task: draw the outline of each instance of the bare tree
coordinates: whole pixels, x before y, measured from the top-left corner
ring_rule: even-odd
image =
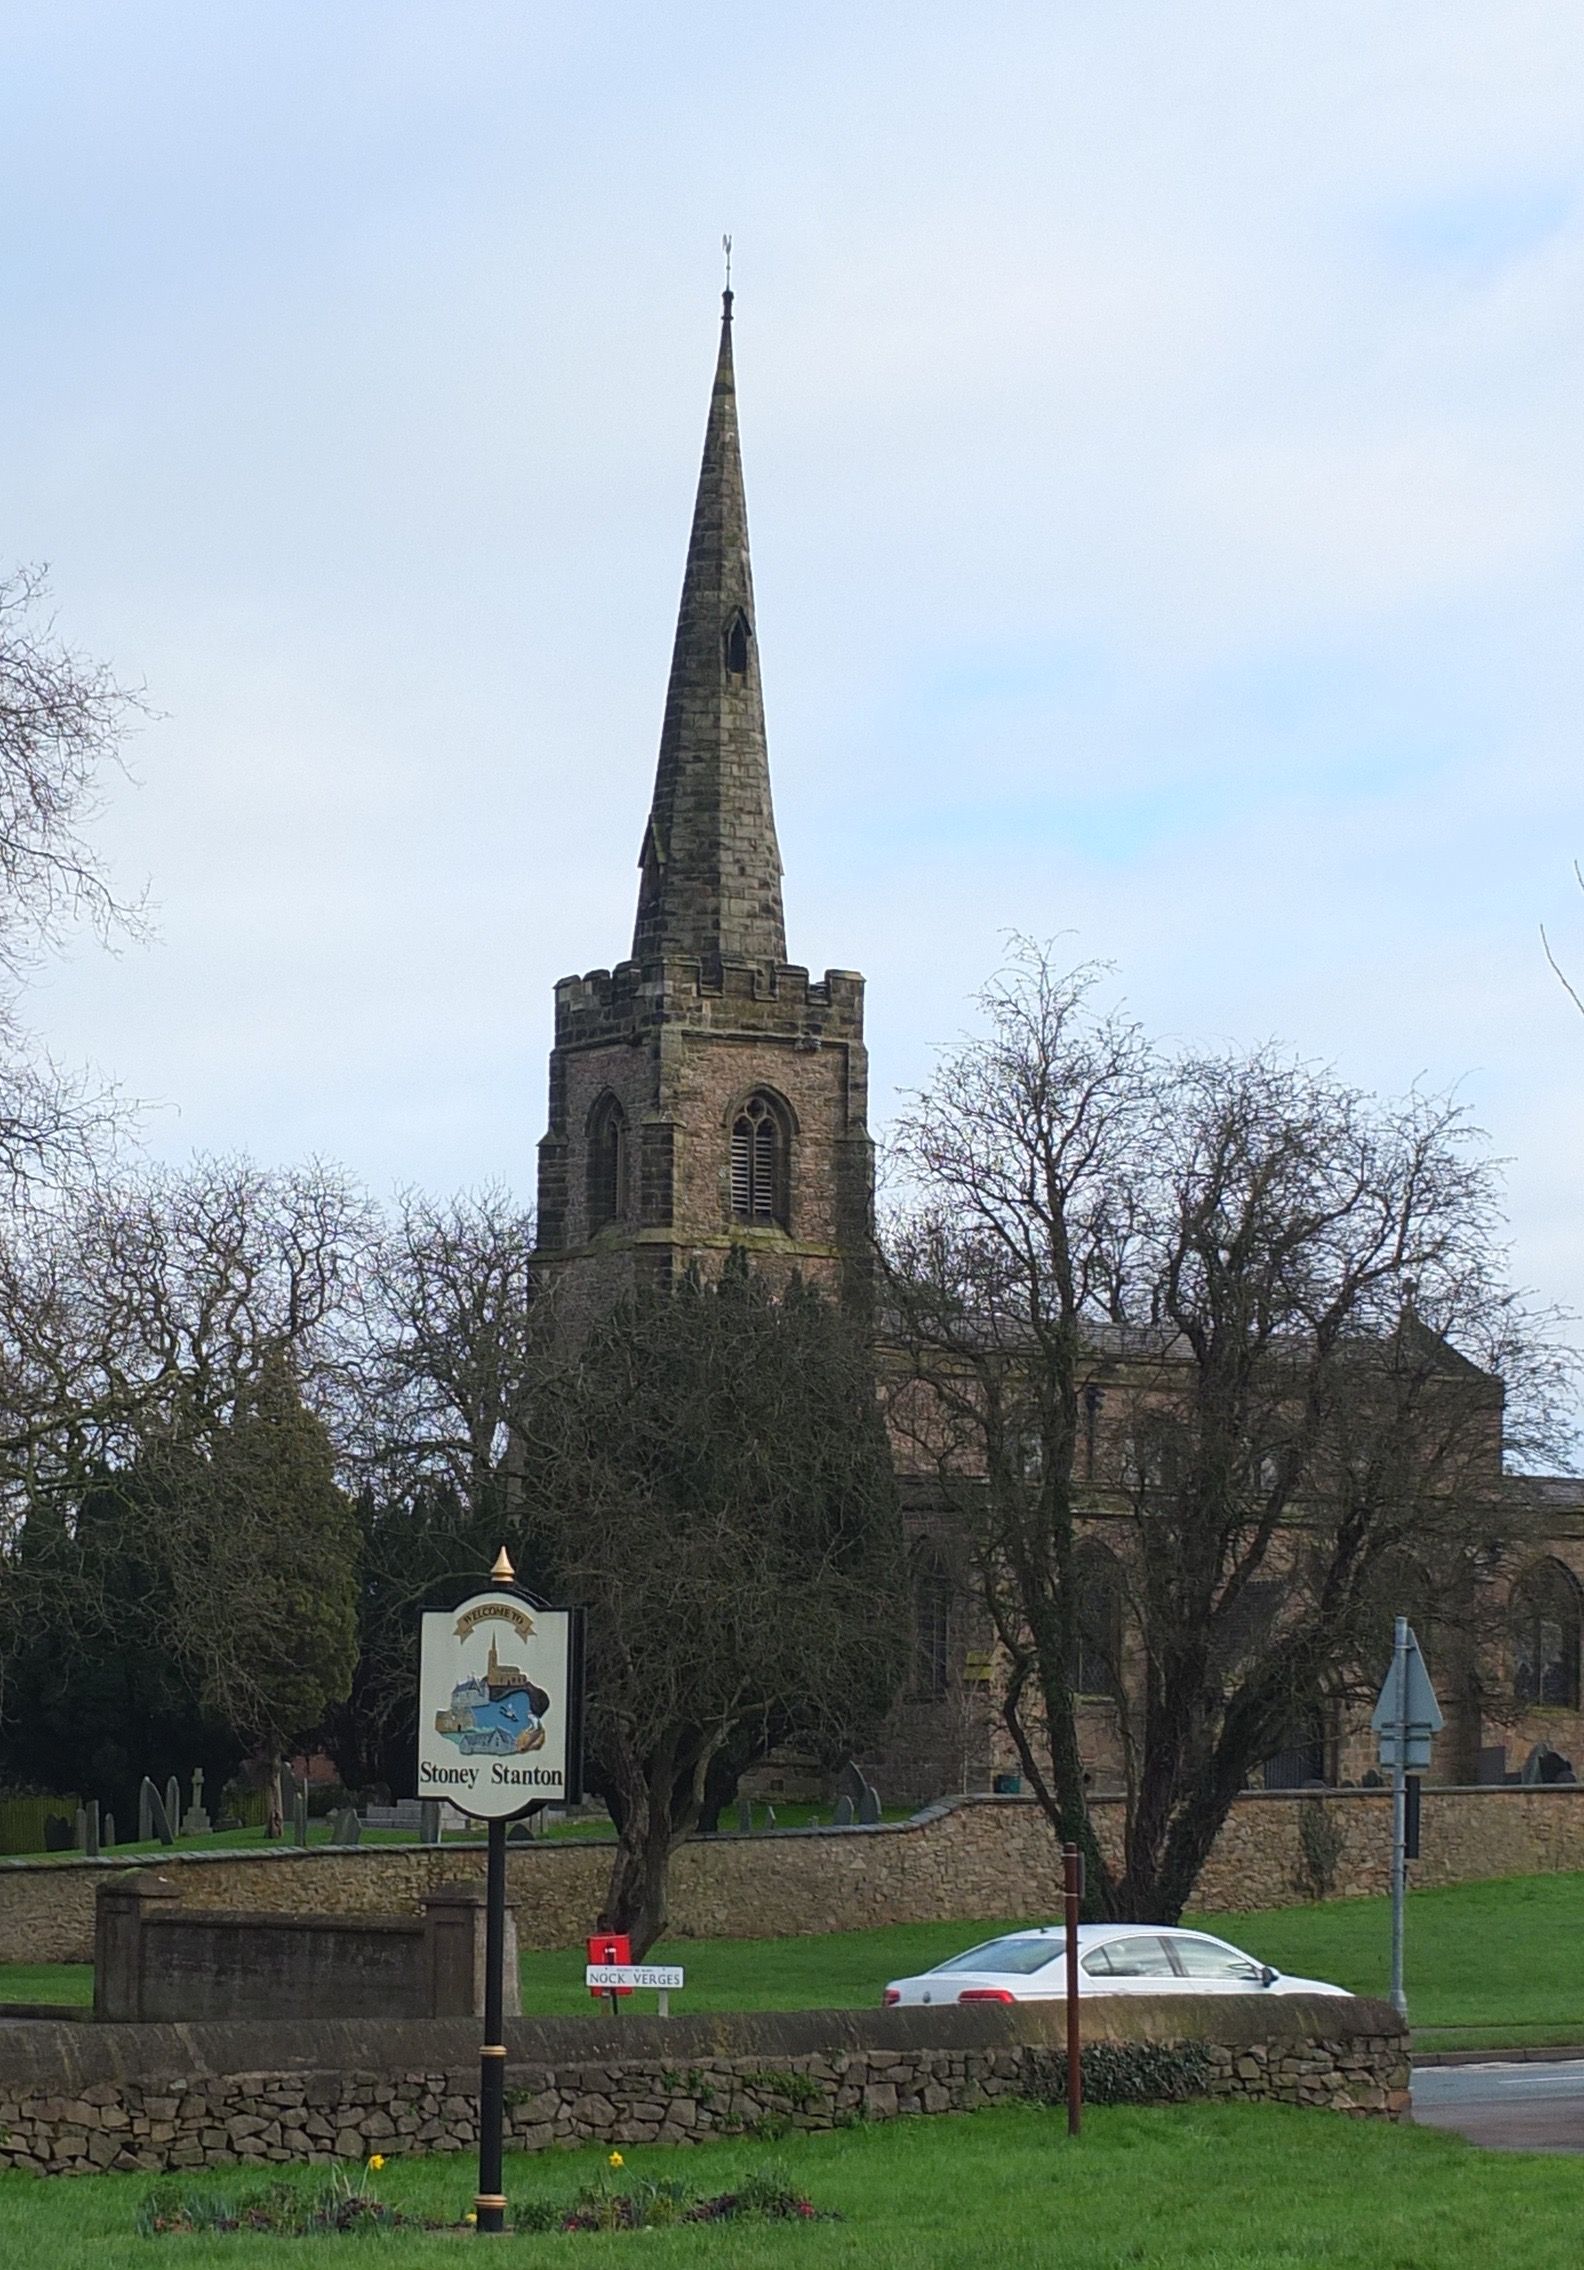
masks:
[[[1276,1054],[1171,1059],[1089,1005],[1094,973],[1064,976],[1030,947],[984,998],[989,1031],[955,1051],[900,1125],[898,1151],[916,1198],[892,1235],[893,1315],[907,1357],[894,1414],[968,1529],[1006,1669],[1002,1714],[1030,1782],[1061,1834],[1086,1844],[1099,1904],[1118,1916],[1177,1915],[1234,1797],[1304,1709],[1356,1676],[1389,1581],[1450,1617],[1468,1607],[1518,1508],[1502,1481],[1503,1392],[1509,1445],[1535,1447],[1555,1406],[1563,1359],[1503,1284],[1493,1173],[1456,1110],[1421,1098],[1385,1105]],[[1100,1850],[1086,1803],[1076,1687],[1110,1627],[1116,1633],[1110,1678],[1128,1789],[1121,1865]],[[1113,1619],[1086,1609],[1102,1544],[1115,1589]]]
[[[141,908],[120,898],[86,830],[101,808],[103,776],[121,763],[121,746],[142,698],[60,641],[46,612],[47,588],[41,569],[23,568],[0,580],[0,1176],[14,1198],[80,1173],[122,1118],[114,1099],[54,1065],[22,1025],[18,1001],[26,978],[75,925],[86,922],[105,939],[141,931]]]
[[[878,1412],[868,1338],[814,1292],[795,1284],[778,1299],[731,1267],[716,1286],[646,1297],[602,1319],[538,1401],[528,1456],[519,1568],[556,1595],[589,1605],[592,1772],[617,1821],[618,1845],[600,1922],[647,1948],[665,1927],[671,1852],[698,1824],[710,1763],[746,1734],[745,1756],[761,1755],[784,1727],[842,1748],[890,1703],[903,1666],[901,1553],[894,1478]]]

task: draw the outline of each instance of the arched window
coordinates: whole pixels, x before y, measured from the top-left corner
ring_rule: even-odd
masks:
[[[1509,1603],[1514,1697],[1521,1703],[1577,1708],[1580,1700],[1580,1603],[1578,1586],[1567,1568],[1552,1558],[1534,1564],[1515,1582]]]
[[[620,1105],[613,1096],[606,1095],[596,1106],[588,1127],[588,1217],[590,1234],[621,1218],[625,1210],[626,1160],[626,1121]]]
[[[733,1122],[730,1144],[731,1211],[735,1220],[745,1223],[786,1226],[787,1216],[787,1141],[784,1123],[774,1103],[765,1095],[754,1095],[741,1107]]]
[[[950,1684],[953,1594],[950,1573],[936,1551],[926,1548],[916,1556],[913,1575],[913,1610],[915,1655],[914,1692],[921,1697],[939,1697],[946,1694]]]
[[[746,674],[749,662],[749,647],[751,628],[743,610],[738,607],[728,619],[724,633],[725,666],[728,672],[738,677]]]
[[[1124,1589],[1121,1569],[1113,1553],[1096,1539],[1080,1544],[1074,1559],[1078,1637],[1075,1690],[1079,1694],[1116,1698],[1120,1696]]]

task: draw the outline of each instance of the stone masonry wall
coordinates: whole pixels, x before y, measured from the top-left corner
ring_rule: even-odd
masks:
[[[672,1869],[672,1936],[685,1938],[801,1935],[919,1921],[973,1921],[1053,1913],[1058,1892],[1055,1844],[1032,1799],[973,1797],[945,1801],[900,1824],[697,1839],[679,1848]],[[1204,1912],[1238,1913],[1308,1898],[1385,1892],[1389,1875],[1390,1797],[1387,1791],[1349,1790],[1247,1796],[1237,1802],[1202,1877],[1196,1904]],[[178,1883],[183,1906],[284,1913],[416,1914],[426,1890],[483,1872],[479,1847],[414,1846],[161,1853],[158,1868]],[[1410,1867],[1413,1885],[1432,1886],[1532,1872],[1584,1870],[1584,1785],[1424,1791],[1421,1859]],[[117,1859],[0,1862],[0,1962],[86,1961],[92,1959],[95,1890]],[[610,1843],[595,1840],[511,1847],[508,1878],[521,1946],[574,1947],[593,1925],[610,1863]],[[1100,1800],[1094,1809],[1103,1839],[1115,1850],[1121,1828],[1121,1801]]]
[[[22,2060],[0,2049],[0,2165],[41,2175],[269,2164],[467,2150],[476,2143],[477,2048],[449,2025],[365,2027],[352,2066],[325,2061],[348,2041],[313,2041],[313,2029],[116,2027],[108,2056],[94,2060],[89,2028],[54,2025],[27,2030],[68,2039],[30,2044]],[[684,2144],[723,2134],[814,2129],[949,2112],[1051,2093],[1062,2011],[1020,2010],[847,2013],[623,2023],[621,2054],[602,2020],[508,2026],[508,2148],[532,2151],[591,2142]],[[1084,2010],[1084,2040],[1196,2040],[1209,2052],[1209,2095],[1300,2104],[1392,2119],[1407,2106],[1406,2040],[1395,2014],[1377,2002],[1238,1999]],[[204,2055],[218,2047],[220,2071]]]

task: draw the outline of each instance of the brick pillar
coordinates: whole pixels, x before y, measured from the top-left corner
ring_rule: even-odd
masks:
[[[425,2014],[431,2017],[482,2016],[484,2007],[485,1885],[479,1880],[447,1882],[422,1896]],[[508,1904],[506,1915],[504,1967],[504,2011],[509,2017],[521,2014],[517,1938],[513,1911]]]
[[[115,1877],[98,1887],[95,1906],[94,2014],[97,2021],[139,2022],[143,2016],[143,1941],[145,1920],[150,1910],[179,1899],[178,1887],[155,1871],[144,1869]]]

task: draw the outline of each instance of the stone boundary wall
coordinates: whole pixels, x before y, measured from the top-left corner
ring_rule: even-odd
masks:
[[[671,1873],[672,1937],[798,1936],[921,1921],[964,1921],[1055,1913],[1059,1887],[1055,1843],[1032,1798],[965,1797],[943,1800],[906,1822],[842,1829],[796,1829],[694,1840],[678,1848]],[[1246,1795],[1237,1801],[1201,1879],[1195,1906],[1206,1912],[1235,1913],[1311,1898],[1385,1892],[1389,1881],[1390,1792],[1362,1789]],[[426,1893],[481,1872],[480,1848],[412,1846],[161,1853],[156,1865],[179,1884],[183,1906],[281,1913],[416,1914]],[[1421,1859],[1410,1867],[1414,1886],[1446,1885],[1505,1875],[1584,1869],[1584,1785],[1424,1790]],[[96,1887],[120,1862],[112,1855],[96,1860],[0,1861],[0,1962],[91,1961]],[[511,1846],[508,1883],[522,1947],[575,1947],[588,1932],[600,1905],[610,1860],[608,1839]],[[1114,1851],[1121,1832],[1121,1800],[1101,1798],[1094,1803],[1100,1835]]]
[[[49,2022],[11,2027],[0,2041],[0,2166],[42,2174],[180,2170],[468,2150],[477,2143],[477,2029],[439,2020],[426,2024],[81,2027]],[[588,2143],[686,2143],[763,2128],[769,2134],[972,2109],[1050,2091],[1064,2023],[1062,2007],[1019,2006],[930,2011],[834,2012],[621,2022],[595,2018],[507,2025],[508,2148],[531,2151]],[[1395,2119],[1408,2105],[1407,2039],[1395,2012],[1378,2001],[1257,1997],[1134,1998],[1084,2007],[1084,2041],[1198,2042],[1209,2053],[1209,2094]]]

